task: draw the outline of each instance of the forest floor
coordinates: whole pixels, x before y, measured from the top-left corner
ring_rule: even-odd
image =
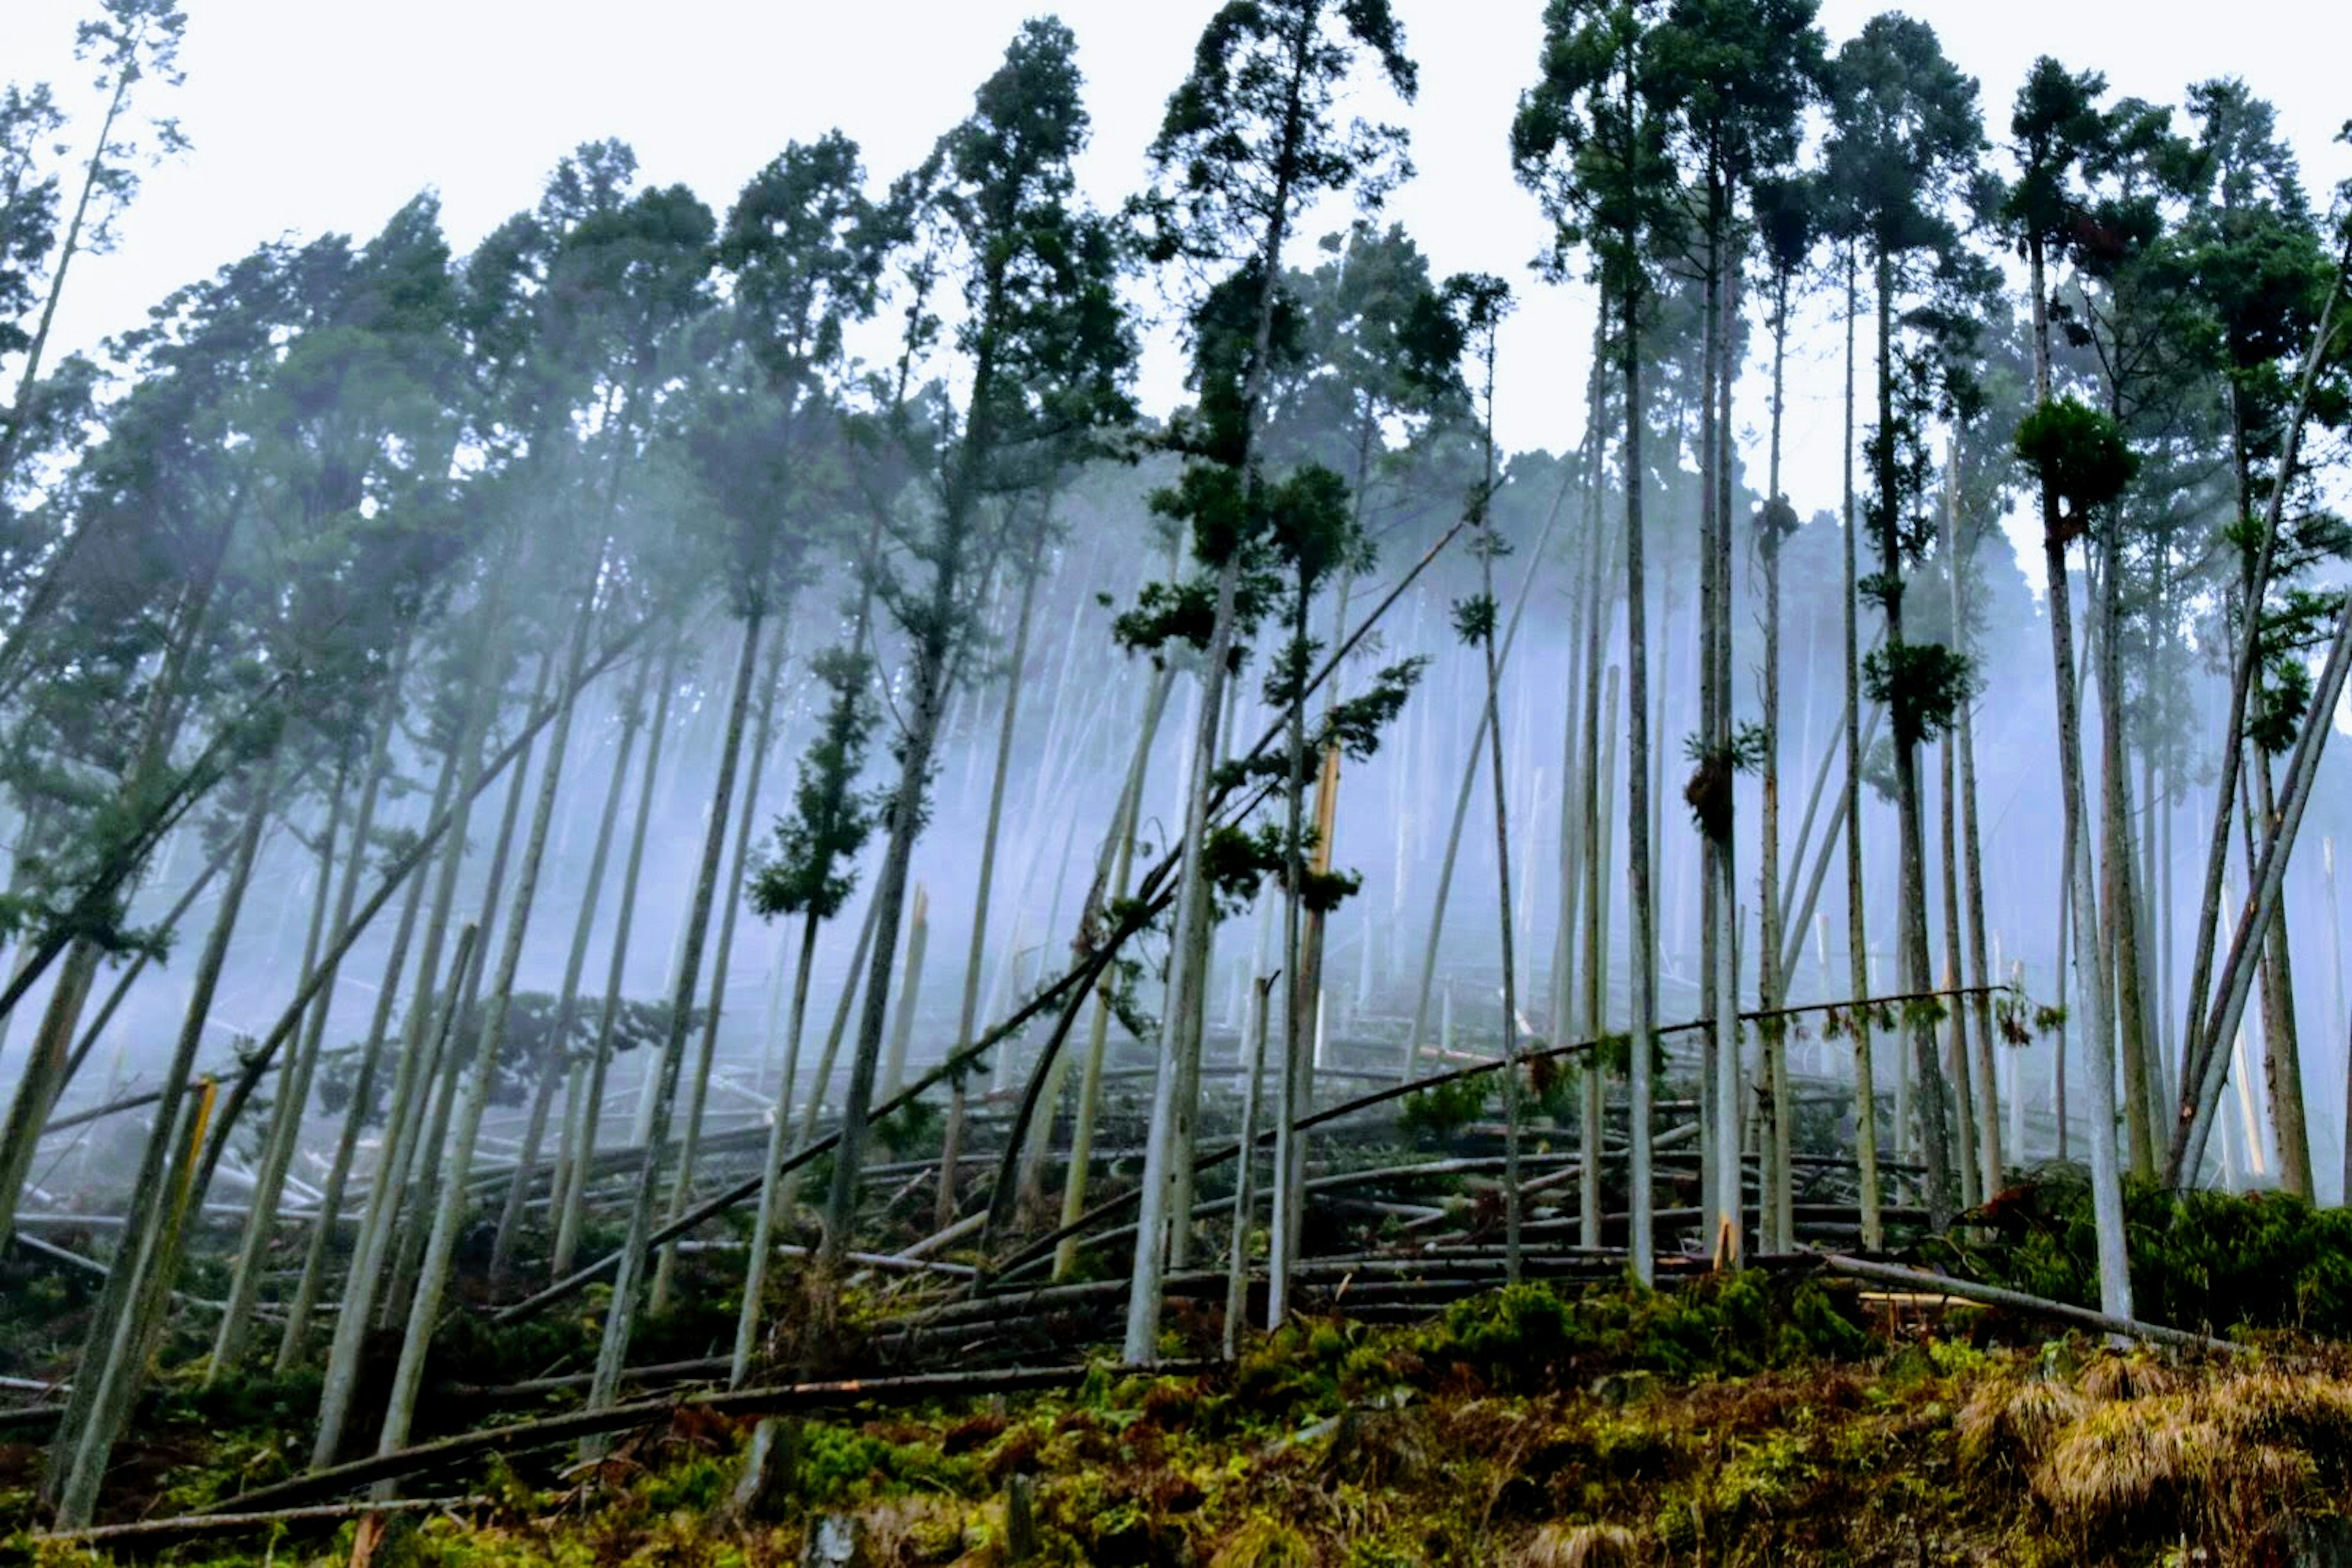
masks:
[[[782,1419],[755,1446],[755,1424],[679,1400],[584,1466],[569,1445],[526,1447],[403,1479],[404,1496],[425,1500],[357,1555],[350,1514],[198,1535],[73,1542],[38,1540],[39,1431],[0,1411],[0,1564],[173,1563],[457,1568],[1039,1563],[1278,1568],[1297,1564],[2352,1564],[2352,1211],[2315,1211],[2288,1200],[2137,1192],[2133,1205],[2135,1285],[2143,1319],[2230,1335],[2232,1352],[2116,1351],[2030,1318],[1790,1270],[1698,1276],[1670,1290],[1541,1281],[1470,1295],[1418,1323],[1368,1323],[1325,1306],[1205,1371],[1136,1375],[1109,1364],[1103,1323],[1034,1321],[1018,1352],[1031,1364],[1097,1364],[1056,1391],[871,1403]],[[238,1497],[300,1472],[318,1379],[227,1377],[205,1390],[193,1338],[154,1386],[109,1479],[107,1523],[238,1510]],[[463,1314],[437,1360],[419,1439],[577,1409],[579,1390],[541,1375],[592,1354],[600,1315],[594,1295],[517,1330],[488,1331]],[[2058,1182],[2009,1194],[1917,1260],[2053,1298],[2088,1299],[2086,1221],[2077,1192]],[[12,1260],[0,1281],[0,1372],[55,1377],[76,1334],[79,1284],[44,1283]],[[732,1315],[726,1260],[687,1258],[676,1306],[640,1340],[641,1365],[703,1354]],[[918,1370],[877,1360],[895,1303],[881,1292],[852,1298],[827,1329],[840,1351],[819,1373]],[[1213,1363],[1223,1331],[1215,1310],[1173,1304],[1164,1353]],[[788,1334],[770,1348],[771,1384],[808,1360]]]

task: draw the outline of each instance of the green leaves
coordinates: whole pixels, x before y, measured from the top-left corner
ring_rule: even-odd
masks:
[[[1891,733],[1896,745],[1916,745],[1937,738],[1950,725],[1969,691],[1974,663],[1968,656],[1939,643],[1902,642],[1882,646],[1865,658],[1863,674],[1866,695],[1887,707]]]
[[[2080,532],[2090,511],[2120,498],[2137,470],[2137,462],[2112,417],[2068,395],[2042,402],[2020,426],[2015,440],[2016,456],[2059,500],[2071,534]]]

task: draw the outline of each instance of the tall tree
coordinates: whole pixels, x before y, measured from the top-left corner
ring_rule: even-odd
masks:
[[[1175,433],[1185,475],[1160,509],[1191,523],[1194,555],[1213,581],[1190,589],[1205,659],[1175,894],[1170,963],[1123,1350],[1131,1364],[1157,1357],[1162,1276],[1173,1226],[1187,1221],[1170,1203],[1191,1160],[1197,1071],[1196,1029],[1207,997],[1203,961],[1213,914],[1204,858],[1226,687],[1251,546],[1265,533],[1269,487],[1255,452],[1271,366],[1283,257],[1303,210],[1326,193],[1354,188],[1364,205],[1375,205],[1402,167],[1401,130],[1338,120],[1337,106],[1365,51],[1398,96],[1412,98],[1418,77],[1387,0],[1228,0],[1203,28],[1191,73],[1171,97],[1150,154],[1158,185],[1145,205],[1155,258],[1230,268],[1223,292],[1248,328],[1238,342],[1214,315],[1200,313],[1197,351],[1200,407]]]
[[[1628,1204],[1632,1268],[1645,1285],[1655,1271],[1653,1137],[1657,959],[1650,776],[1651,750],[1643,516],[1643,337],[1655,293],[1652,257],[1677,241],[1683,216],[1652,45],[1664,8],[1653,0],[1549,0],[1538,83],[1520,96],[1510,147],[1517,176],[1538,199],[1557,235],[1545,268],[1559,278],[1576,248],[1588,250],[1602,294],[1622,380],[1624,424],[1619,467],[1624,498],[1627,613],[1628,814],[1627,889],[1632,978]]]
[[[1924,838],[1916,752],[1949,721],[1964,679],[1965,662],[1953,648],[1905,639],[1904,598],[1907,569],[1933,536],[1932,520],[1921,517],[1926,461],[1920,408],[1898,409],[1898,384],[1905,377],[1895,324],[1896,300],[1925,252],[1948,259],[1961,245],[1953,210],[1971,195],[1983,138],[1975,82],[1948,62],[1932,28],[1890,13],[1874,18],[1835,58],[1827,174],[1871,258],[1877,300],[1876,426],[1869,444],[1869,529],[1876,546],[1878,572],[1862,585],[1884,612],[1885,639],[1867,663],[1873,696],[1889,707],[1900,842],[1901,941],[1906,989],[1930,989]],[[1957,1212],[1947,1106],[1928,1008],[1914,1005],[1906,1020],[1931,1220],[1940,1227]]]

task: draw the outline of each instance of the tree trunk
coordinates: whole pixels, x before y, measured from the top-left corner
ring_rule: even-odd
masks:
[[[362,1050],[341,1129],[302,1268],[281,1335],[277,1364],[278,1374],[283,1376],[307,1357],[311,1318],[327,1274],[335,1233],[341,1223],[346,1188],[367,1116],[373,1102],[374,1088],[425,889],[424,878],[412,877],[392,942],[371,1023]],[[426,820],[437,818],[447,805],[459,775],[459,757],[454,746],[444,756]],[[364,835],[352,843],[353,870],[358,871],[367,850]],[[404,1088],[411,1079],[411,1058],[404,1054],[397,1078]],[[338,921],[348,935],[350,921]]]
[[[158,1317],[177,1268],[177,1229],[193,1174],[193,1152],[203,1143],[202,1115],[183,1119],[183,1108],[267,820],[271,795],[266,777],[256,778],[233,868],[193,981],[192,991],[133,1193],[133,1212],[91,1316],[70,1395],[52,1445],[47,1483],[58,1504],[57,1529],[79,1529],[89,1524],[112,1447],[143,1376]],[[185,1147],[190,1154],[176,1184],[163,1173],[175,1151]],[[212,1093],[207,1084],[196,1110],[208,1114]]]
[[[1137,826],[1150,757],[1173,682],[1172,673],[1163,665],[1155,668],[1138,738],[1107,847],[1109,869],[1097,866],[1097,884],[1107,883],[1106,908],[1125,899],[1129,894]],[[1062,1201],[1060,1223],[1065,1229],[1076,1225],[1084,1212],[1115,985],[1115,977],[1107,970],[1097,983]],[[1056,1248],[1052,1279],[1058,1284],[1067,1278],[1076,1261],[1076,1238],[1071,1236]]]
[[[639,660],[637,672],[620,711],[621,732],[590,858],[550,1036],[554,1049],[535,1095],[515,1173],[508,1190],[493,1244],[489,1272],[494,1288],[506,1279],[521,1218],[536,1177],[558,1061],[563,1063],[566,1105],[560,1155],[550,1173],[548,1230],[551,1238],[562,1215],[573,1166],[581,1152],[580,1130],[586,1086],[586,1063],[568,1047],[584,968],[601,904],[601,893],[643,714],[643,699],[655,662],[650,657]]]
[[[1850,994],[1857,1000],[1870,994],[1861,816],[1863,752],[1860,700],[1859,595],[1857,542],[1858,522],[1853,469],[1858,298],[1856,257],[1850,247],[1844,258],[1846,302],[1843,413],[1843,648],[1847,927]],[[1865,1251],[1883,1248],[1873,1027],[1868,1009],[1856,1007],[1852,1020],[1856,1101],[1856,1144],[1861,1240]]]
[[[1622,451],[1626,514],[1628,805],[1627,886],[1632,972],[1629,1093],[1629,1247],[1634,1277],[1644,1288],[1654,1283],[1653,1093],[1656,971],[1655,924],[1651,860],[1650,751],[1643,501],[1643,431],[1646,414],[1641,379],[1640,291],[1635,278],[1625,279],[1620,323],[1626,425]]]
[[[971,1045],[977,1024],[982,966],[985,955],[997,848],[1029,647],[1037,583],[1040,576],[1052,501],[1048,496],[1043,505],[1021,587],[978,866],[974,905],[953,1050],[961,1051]],[[954,1221],[957,1210],[956,1170],[963,1142],[967,1107],[965,1079],[960,1075],[951,1083],[950,1110],[944,1131],[934,1214],[934,1228],[943,1229]],[[911,1007],[911,993],[901,1006]]]
[[[737,816],[735,840],[717,945],[714,953],[705,1016],[701,1023],[699,1059],[689,1090],[688,1117],[666,1218],[673,1220],[688,1207],[699,1146],[709,1079],[716,1063],[717,1035],[722,1013],[738,916],[744,895],[754,817],[772,735],[774,711],[785,653],[785,628],[781,616],[772,640],[754,728],[749,763]],[[650,1306],[656,1315],[667,1311],[676,1268],[676,1246],[663,1247],[655,1274]]]
[[[229,1291],[205,1376],[208,1387],[242,1358],[265,1260],[273,1238],[285,1183],[299,1138],[331,992],[324,991],[315,1005],[306,1037],[285,1074],[231,1278]],[[315,973],[333,882],[335,849],[340,839],[347,773],[339,768],[318,850],[320,863],[302,970],[306,981]],[[390,725],[379,728],[379,743],[365,789],[366,797],[354,844],[364,845],[383,759],[382,742]],[[341,889],[340,921],[348,919],[362,866],[356,853]]]
[[[596,1037],[589,1056],[586,1087],[566,1172],[568,1179],[560,1195],[550,1274],[559,1279],[570,1272],[583,1221],[589,1173],[597,1144],[609,1072],[645,851],[684,640],[683,633],[674,636],[662,659],[629,849],[625,862]]]
[[[641,1168],[588,1400],[592,1409],[614,1404],[637,1312],[637,1295],[652,1231],[664,1150],[685,1057],[703,947],[725,846],[727,826],[766,610],[761,584],[754,580],[750,611],[745,616],[695,888],[658,1074],[653,1118]]]
[[[2080,710],[2075,672],[2066,543],[2056,494],[2046,485],[2040,487],[2047,599],[2052,632],[2063,816],[2077,959],[2074,966],[2084,1005],[2085,1066],[2090,1091],[2088,1136],[2102,1307],[2111,1317],[2132,1316],[2121,1185],[2116,1141],[2113,1043],[2105,979],[2096,957],[2098,921],[2080,741]],[[2037,243],[2028,257],[2033,289],[2036,398],[2046,401],[2050,394],[2046,287],[2042,253]]]

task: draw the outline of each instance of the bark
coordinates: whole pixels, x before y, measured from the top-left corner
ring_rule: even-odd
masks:
[[[1270,994],[1276,976],[1269,973],[1255,981],[1249,1035],[1251,1047],[1240,1131],[1242,1156],[1234,1199],[1223,1346],[1227,1362],[1237,1359],[1241,1336],[1246,1327],[1247,1279],[1247,1244],[1254,1202],[1255,1148],[1267,1042]]]
[[[1634,1278],[1644,1287],[1654,1282],[1653,1076],[1656,973],[1649,778],[1650,751],[1643,500],[1643,429],[1645,415],[1641,376],[1640,290],[1636,279],[1627,277],[1619,317],[1626,416],[1622,457],[1626,513],[1628,779],[1627,901],[1630,920],[1631,996],[1628,1184],[1629,1247]]]
[[[52,1445],[46,1482],[58,1507],[57,1528],[79,1529],[89,1523],[110,1455],[142,1378],[177,1265],[179,1231],[214,1098],[209,1080],[192,1102],[187,1092],[251,875],[271,801],[267,780],[257,781],[223,900],[195,972],[189,1001],[133,1192],[134,1209],[91,1317],[68,1402]],[[176,1152],[182,1164],[175,1182],[164,1175]]]
[[[897,1094],[903,1083],[928,947],[928,895],[922,884],[916,884],[895,1016],[880,1089],[885,1096]]]
[[[1844,812],[1849,984],[1851,995],[1867,995],[1869,985],[1863,846],[1860,815],[1864,743],[1861,726],[1857,518],[1853,467],[1858,296],[1856,258],[1851,247],[1844,257],[1845,315],[1843,511],[1844,582],[1843,594],[1845,765]],[[1860,1228],[1864,1249],[1876,1252],[1885,1245],[1880,1211],[1875,1073],[1872,1022],[1867,1010],[1856,1008],[1853,1015]]]
[[[1062,1199],[1061,1224],[1067,1227],[1083,1213],[1100,1100],[1103,1070],[1116,978],[1107,972],[1097,983]],[[1107,848],[1108,872],[1098,865],[1097,881],[1107,881],[1108,903],[1115,904],[1128,896],[1138,822],[1150,756],[1174,679],[1165,665],[1154,669],[1143,718]],[[1076,1264],[1075,1244],[1056,1253],[1053,1276],[1058,1283]]]
[[[625,862],[596,1038],[590,1050],[585,1089],[555,1223],[556,1237],[551,1259],[551,1273],[560,1279],[570,1271],[583,1222],[589,1168],[596,1149],[614,1049],[614,1039],[647,837],[684,641],[683,634],[674,636],[661,661],[630,844]],[[630,709],[633,734],[637,709]]]
[[[231,1277],[229,1292],[205,1375],[208,1386],[242,1359],[264,1262],[274,1233],[287,1175],[297,1148],[331,994],[329,989],[314,1005],[307,1036],[285,1077]],[[318,851],[320,864],[302,971],[305,981],[316,972],[323,927],[334,882],[334,854],[340,837],[347,776],[339,769]],[[388,734],[389,724],[379,727],[379,744],[366,789],[366,809],[372,811],[383,759],[382,740]],[[360,869],[356,857],[341,885],[341,918],[348,918]],[[364,845],[368,823],[359,823],[354,845]]]
[[[2080,712],[2073,640],[2071,593],[2059,498],[2046,485],[2040,487],[2047,602],[2052,630],[2067,879],[2073,889],[2071,917],[2078,955],[2074,966],[2084,1007],[2085,1067],[2090,1092],[2088,1136],[2102,1309],[2112,1317],[2131,1317],[2131,1293],[2115,1128],[2113,1040],[2105,978],[2096,956],[2098,922],[2080,739]],[[2037,399],[2047,400],[2050,392],[2046,283],[2042,251],[2037,241],[2029,251],[2032,289]]]
[[[667,1216],[675,1219],[688,1205],[698,1152],[709,1079],[715,1066],[717,1043],[738,918],[745,890],[754,819],[772,734],[774,712],[785,654],[785,629],[781,616],[773,636],[761,691],[748,768],[738,812],[735,838],[701,1031],[698,1066],[689,1088],[688,1111]],[[651,1310],[657,1314],[667,1310],[676,1267],[676,1248],[665,1247],[657,1264],[651,1296]]]
[[[2105,911],[2103,963],[2112,980],[2113,1016],[2120,1034],[2127,1146],[2132,1174],[2142,1180],[2152,1180],[2158,1169],[2154,1130],[2148,1116],[2150,1064],[2138,962],[2137,921],[2130,895],[2129,869],[2133,859],[2124,731],[2124,692],[2118,641],[2123,622],[2121,527],[2112,519],[2102,538],[2095,647],[2100,666],[2102,886]]]
[[[1979,1192],[1987,1199],[2003,1189],[2003,1165],[1987,939],[1970,698],[1963,697],[1955,716],[1951,742],[1956,755],[1969,963],[1968,984],[1979,990],[1974,1005],[1973,1043],[1979,1094],[1977,1128]],[[1946,541],[1946,554],[1949,564],[1953,623],[1958,646],[1967,648],[1969,637],[1968,578],[1973,546],[1963,554],[1956,538]]]
[[[341,1129],[299,1279],[289,1307],[276,1366],[281,1376],[301,1363],[308,1353],[310,1324],[330,1265],[335,1233],[341,1224],[345,1193],[366,1119],[374,1101],[374,1088],[425,889],[424,878],[411,878],[383,970],[373,1014],[362,1050]],[[439,818],[457,784],[459,769],[457,752],[454,747],[444,755],[427,818]],[[411,1058],[404,1054],[393,1101],[396,1104],[412,1076]],[[364,838],[354,839],[354,869],[365,851]],[[352,921],[338,922],[348,935]]]
[[[654,661],[641,658],[636,674],[621,710],[621,734],[597,826],[550,1037],[563,1053],[566,1108],[562,1152],[551,1174],[549,1229],[551,1236],[562,1211],[573,1162],[580,1152],[578,1121],[584,1101],[585,1063],[566,1047],[577,1013],[580,987],[601,903],[601,895],[642,716],[643,699]],[[516,1170],[509,1186],[493,1244],[488,1273],[494,1287],[505,1280],[526,1202],[534,1184],[556,1075],[551,1060],[535,1093]]]
[[[971,1044],[977,1019],[1001,824],[1032,629],[1033,616],[1052,503],[1049,496],[1044,502],[1022,581],[982,836],[954,1049],[961,1050]],[[963,1141],[968,1096],[963,1078],[953,1080],[943,1141],[935,1207],[935,1228],[943,1228],[955,1219],[957,1205],[955,1173]],[[912,989],[902,1002],[902,1009],[911,1011]]]
[[[1769,516],[1759,547],[1762,555],[1765,601],[1761,721],[1764,740],[1759,793],[1759,1001],[1766,1011],[1780,1006],[1785,993],[1780,863],[1780,540],[1778,516]],[[1791,1242],[1793,1190],[1790,1176],[1790,1133],[1786,1043],[1782,1031],[1768,1027],[1760,1032],[1766,1067],[1759,1098],[1763,1115],[1760,1137],[1763,1163],[1759,1206],[1761,1247],[1768,1254],[1787,1250]],[[1790,278],[1779,271],[1773,279],[1773,357],[1767,488],[1771,503],[1781,503],[1780,471]]]
[[[593,1408],[614,1404],[638,1310],[637,1294],[652,1231],[665,1144],[686,1054],[696,986],[720,866],[766,608],[761,594],[764,563],[755,575],[750,609],[744,619],[702,849],[671,1008],[667,1038],[658,1063],[654,1113],[630,1215],[628,1230],[599,1348],[597,1373],[587,1401]]]
[[[813,912],[803,915],[788,1018],[785,1065],[769,1131],[760,1199],[756,1207],[735,1342],[730,1365],[729,1387],[744,1386],[759,1342],[764,1305],[768,1263],[778,1227],[790,1222],[780,1203],[783,1186],[782,1164],[790,1147],[791,1107],[805,1017],[820,918]]]
[[[2287,919],[2283,903],[2271,919],[2263,978],[2266,991],[2263,1037],[2264,1082],[2284,1189],[2308,1203],[2315,1201],[2315,1178],[2305,1112]],[[2256,756],[2250,766],[2255,788],[2255,807],[2266,829],[2274,831],[2278,815],[2267,759]]]

